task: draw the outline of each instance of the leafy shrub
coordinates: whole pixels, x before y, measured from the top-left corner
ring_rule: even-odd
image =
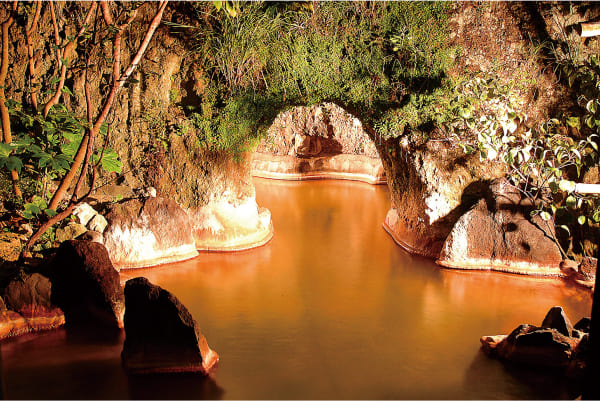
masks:
[[[453,49],[446,45],[449,30],[447,24],[448,4],[423,2],[322,2],[314,9],[294,3],[251,2],[242,4],[234,19],[228,13],[215,13],[209,4],[195,5],[201,25],[196,27],[195,68],[201,82],[198,92],[202,104],[187,113],[198,129],[198,143],[209,148],[239,152],[247,148],[243,143],[264,133],[278,112],[292,105],[308,105],[331,101],[342,106],[366,123],[381,131],[386,138],[401,135],[396,126],[405,124],[416,127],[434,118],[433,107],[442,90],[449,90],[445,84],[446,72],[451,65]]]

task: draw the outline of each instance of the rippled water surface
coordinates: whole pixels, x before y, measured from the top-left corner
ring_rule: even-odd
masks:
[[[412,399],[566,398],[574,396],[560,375],[506,365],[481,354],[479,336],[507,333],[521,323],[540,324],[548,308],[561,304],[573,322],[590,313],[591,295],[557,281],[494,273],[443,270],[430,261],[403,252],[381,228],[390,201],[387,187],[340,181],[288,182],[256,179],[257,202],[271,210],[275,228],[275,238],[262,248],[236,253],[203,253],[195,260],[148,269],[123,272],[123,279],[142,275],[174,293],[191,311],[213,349],[220,355],[221,361],[209,380],[194,375],[174,376],[127,377],[121,369],[119,355],[124,335],[110,339],[88,333],[68,333],[62,330],[4,341],[1,345],[3,396],[9,398],[208,398],[247,399]]]

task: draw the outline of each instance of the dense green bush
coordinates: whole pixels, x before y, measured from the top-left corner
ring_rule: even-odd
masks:
[[[198,129],[199,144],[217,150],[243,151],[247,140],[264,133],[279,111],[291,106],[334,102],[345,108],[386,138],[400,136],[406,124],[415,127],[435,118],[434,102],[447,91],[446,72],[451,65],[453,49],[447,45],[447,3],[427,2],[322,2],[316,8],[300,3],[249,2],[242,5],[235,18],[204,3],[196,6],[199,23],[195,30],[195,68],[202,84],[199,93],[201,104],[186,111]]]

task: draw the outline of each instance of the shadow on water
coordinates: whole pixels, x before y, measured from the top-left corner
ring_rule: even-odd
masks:
[[[209,376],[204,376],[197,374],[190,373],[186,374],[167,374],[145,375],[132,375],[128,377],[129,393],[129,399],[223,399],[224,390]]]
[[[556,369],[550,369],[513,363],[509,361],[504,361],[488,356],[480,350],[466,370],[464,384],[473,399],[496,399],[500,393],[508,399],[574,399],[581,393],[576,385],[565,377],[564,370]]]

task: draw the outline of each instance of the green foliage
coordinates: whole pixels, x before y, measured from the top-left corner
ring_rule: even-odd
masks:
[[[78,119],[62,105],[58,105],[52,108],[46,118],[39,114],[35,114],[23,109],[22,105],[14,101],[8,101],[9,111],[11,115],[17,119],[17,124],[13,127],[14,139],[12,145],[15,150],[14,154],[21,160],[22,164],[29,163],[32,172],[49,179],[55,179],[61,176],[68,170],[81,141],[87,124],[84,119]]]
[[[580,66],[569,65],[564,71],[569,85],[579,88],[581,94],[578,100],[581,106],[581,115],[561,115],[535,125],[530,129],[517,131],[518,127],[527,117],[517,112],[510,93],[500,90],[492,80],[478,81],[485,84],[476,91],[483,94],[482,101],[493,99],[498,107],[479,118],[473,114],[473,103],[460,98],[454,99],[460,123],[477,133],[477,141],[471,142],[460,137],[456,132],[461,125],[455,125],[455,136],[459,137],[461,146],[468,152],[478,148],[482,159],[503,161],[509,168],[509,179],[536,207],[532,214],[539,214],[543,220],[552,221],[570,237],[577,230],[577,226],[597,227],[600,222],[600,203],[597,196],[581,194],[576,191],[576,181],[581,180],[582,172],[599,162],[598,148],[600,129],[600,72],[597,56],[592,56],[589,61]],[[576,135],[567,135],[571,131]]]
[[[5,167],[4,173],[14,168],[20,173],[21,183],[25,183],[25,193],[26,199],[32,199],[27,203],[13,202],[13,207],[22,208],[23,216],[28,219],[40,218],[43,214],[51,218],[54,212],[47,208],[46,202],[53,194],[48,190],[50,181],[61,179],[70,168],[74,157],[82,141],[85,130],[90,128],[87,120],[76,115],[61,104],[53,106],[46,117],[41,114],[27,108],[13,100],[8,100],[7,104],[12,120],[13,140],[11,144],[0,143],[0,168]],[[122,163],[118,160],[118,156],[112,149],[105,149],[100,153],[94,152],[91,159],[93,163],[98,163],[105,172],[121,172]],[[108,126],[103,125],[100,130],[100,140],[107,132]]]
[[[47,203],[45,199],[39,196],[35,195],[30,203],[26,203],[24,206],[23,216],[27,219],[32,219],[43,213],[45,213],[48,217],[52,217],[56,215],[56,211],[47,208]]]
[[[445,86],[446,72],[452,64],[453,49],[446,44],[449,31],[447,23],[448,3],[424,2],[324,2],[315,7],[311,2],[290,3],[244,2],[234,18],[225,13],[212,14],[210,5],[198,4],[196,8],[203,24],[196,28],[195,68],[203,85],[198,94],[201,98],[201,104],[188,111],[188,117],[198,129],[198,143],[205,147],[237,153],[247,148],[242,144],[263,133],[278,112],[292,105],[308,105],[331,101],[341,105],[365,123],[373,125],[388,137],[399,136],[396,126],[404,124],[415,128],[435,117],[434,106],[443,91],[449,88]],[[217,5],[224,7],[228,1]]]

